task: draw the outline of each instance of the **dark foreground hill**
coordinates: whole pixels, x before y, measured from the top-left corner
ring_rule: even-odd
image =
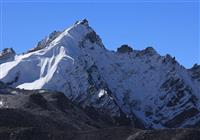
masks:
[[[97,110],[91,108],[86,110],[73,103],[69,100],[62,93],[44,90],[33,90],[35,91],[22,90],[8,87],[8,86],[0,82],[0,140],[199,140],[200,134],[200,129],[177,129],[155,130],[145,130],[134,128],[140,126],[132,126],[131,121],[123,118],[113,118],[106,115]]]

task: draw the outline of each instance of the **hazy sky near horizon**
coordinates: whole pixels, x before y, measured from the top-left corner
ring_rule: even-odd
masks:
[[[199,7],[200,3],[198,1],[164,0],[149,1],[119,0],[92,0],[83,1],[72,0],[68,1],[42,0],[44,1],[36,0],[24,1],[16,0],[0,0],[1,14],[0,31],[1,33],[0,48],[11,47],[15,49],[17,53],[21,53],[33,47],[42,39],[54,30],[62,30],[70,26],[78,20],[86,18],[88,19],[89,23],[101,37],[105,46],[110,50],[116,50],[121,44],[128,44],[134,48],[140,50],[152,45],[162,56],[168,53],[175,57],[181,64],[188,68],[192,66],[195,62],[200,64],[200,42],[199,44],[200,37],[199,35],[200,31],[199,27],[200,25],[199,21],[200,15]]]

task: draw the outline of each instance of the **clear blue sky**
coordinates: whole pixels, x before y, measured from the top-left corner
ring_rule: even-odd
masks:
[[[62,30],[70,26],[76,21],[84,18],[88,19],[90,24],[102,38],[103,42],[108,49],[114,50],[122,44],[128,44],[136,49],[142,49],[148,46],[152,46],[162,55],[168,53],[175,57],[183,65],[189,68],[195,63],[200,63],[200,45],[199,41],[200,39],[199,35],[200,31],[199,26],[200,26],[199,19],[199,3],[196,1],[191,2],[192,0],[187,1],[175,0],[158,0],[149,2],[149,1],[120,0],[102,0],[101,2],[97,0],[77,1],[62,1],[56,2],[56,0],[46,0],[42,2],[38,0],[34,0],[31,2],[23,2],[19,0],[1,0],[1,6],[1,49],[7,47],[13,47],[17,53],[21,53],[35,46],[35,44],[54,30]]]

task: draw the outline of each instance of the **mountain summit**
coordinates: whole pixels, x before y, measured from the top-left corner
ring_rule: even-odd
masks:
[[[133,50],[127,45],[122,45],[117,52],[110,51],[105,48],[100,38],[90,26],[87,20],[83,20],[77,22],[69,28],[61,32],[55,32],[44,39],[33,49],[27,53],[15,56],[12,61],[0,64],[1,74],[0,80],[9,85],[18,88],[31,90],[38,89],[45,89],[63,92],[70,100],[80,105],[84,108],[91,107],[101,111],[113,117],[122,117],[132,119],[134,123],[139,122],[146,128],[163,128],[186,127],[198,125],[200,120],[200,101],[200,81],[194,76],[198,71],[196,67],[192,69],[188,70],[179,64],[174,58],[169,55],[161,56],[151,46],[143,50]]]

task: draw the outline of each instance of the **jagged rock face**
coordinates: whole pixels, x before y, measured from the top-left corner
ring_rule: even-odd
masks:
[[[11,48],[5,48],[5,50],[4,48],[0,54],[0,64],[3,63],[7,62],[12,61],[14,60],[14,56],[16,55],[15,51]]]
[[[0,58],[1,57],[11,54],[15,54],[15,51],[11,48],[5,48],[5,50],[4,48],[0,54]]]
[[[199,112],[198,105],[198,99],[196,95],[192,94],[192,89],[185,83],[184,83],[183,79],[171,77],[163,83],[161,87],[161,92],[156,101],[159,103],[157,107],[155,108],[154,108],[156,113],[155,114],[154,120],[156,123],[161,122],[164,126],[168,128],[175,127],[181,127],[184,122],[189,120],[194,117],[198,116]],[[189,126],[194,124],[190,123],[187,123],[189,124],[185,124],[185,126],[189,127]],[[173,108],[176,112],[172,112],[172,107]],[[170,115],[171,111],[172,113],[170,117],[169,116]],[[153,113],[149,115],[149,116],[153,115]]]
[[[192,76],[192,78],[200,82],[200,65],[195,64],[190,70],[189,70]]]
[[[135,124],[141,124],[148,128],[185,127],[194,125],[199,122],[200,118],[199,113],[200,87],[198,82],[192,78],[191,73],[179,64],[174,58],[169,55],[163,56],[159,55],[151,46],[143,50],[133,50],[128,53],[120,53],[107,50],[104,46],[100,38],[90,26],[86,20],[78,22],[68,29],[64,31],[59,35],[49,44],[41,50],[18,56],[12,63],[4,64],[0,65],[2,71],[0,79],[14,87],[29,89],[43,89],[56,90],[64,93],[69,99],[85,108],[91,107],[101,111],[113,117],[125,116],[131,118]]]
[[[49,35],[49,36],[42,40],[38,42],[36,47],[28,51],[28,53],[40,50],[46,47],[57,37],[62,33],[59,31],[55,31],[53,32]]]
[[[165,130],[149,130],[139,131],[135,133],[131,136],[128,137],[127,140],[198,140],[200,135],[200,130],[198,129],[167,129]]]
[[[132,52],[134,50],[132,48],[127,45],[122,45],[121,47],[117,49],[117,52],[124,53]]]

